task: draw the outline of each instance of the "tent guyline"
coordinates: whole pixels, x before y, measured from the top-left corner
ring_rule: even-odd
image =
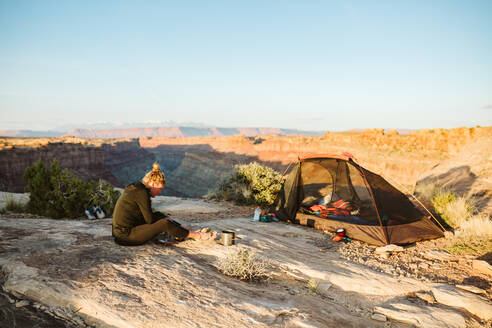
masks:
[[[443,230],[438,227],[409,200],[407,196],[393,186],[380,176],[366,169],[355,162],[351,154],[345,153],[341,155],[318,155],[302,158],[285,177],[285,182],[270,210],[281,220],[288,221],[316,228],[322,230],[334,231],[339,228],[344,228],[348,237],[376,245],[412,243],[416,241],[443,237]]]

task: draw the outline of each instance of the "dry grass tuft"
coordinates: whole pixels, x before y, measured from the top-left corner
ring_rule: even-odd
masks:
[[[492,221],[491,217],[484,215],[476,215],[476,203],[473,198],[469,199],[458,195],[444,188],[431,184],[423,184],[416,186],[415,192],[418,196],[431,202],[435,211],[444,222],[455,230],[455,236],[452,244],[446,248],[454,254],[470,254],[478,256],[491,252],[492,248]]]
[[[318,289],[318,282],[314,279],[310,279],[307,283],[307,287],[312,291],[316,293]]]
[[[492,218],[488,216],[484,215],[477,215],[472,217],[468,220],[460,224],[460,228],[458,233],[458,237],[464,239],[492,239]]]
[[[483,215],[472,216],[469,220],[461,223],[460,228],[456,232],[454,243],[447,248],[451,253],[458,254],[471,254],[476,256],[480,256],[488,253],[492,251],[492,217]]]
[[[435,206],[436,210],[440,215],[451,227],[455,228],[459,228],[472,217],[475,212],[475,206],[473,201],[469,200],[462,196],[457,196],[447,191],[443,193],[444,197],[439,200],[442,202],[437,205],[435,198],[433,198],[434,208]],[[435,196],[439,198],[439,194]]]
[[[10,195],[5,198],[5,207],[3,208],[3,212],[10,212],[21,213],[26,212],[26,205],[21,202],[17,201],[13,196]]]
[[[475,202],[473,199],[468,199],[464,196],[460,196],[444,188],[439,187],[433,184],[421,184],[416,186],[415,193],[421,198],[430,201],[435,211],[445,223],[454,229],[458,229],[462,224],[470,219],[476,213]]]
[[[239,248],[239,249],[220,260],[219,261],[217,267],[223,274],[241,279],[242,280],[252,281],[267,280],[272,277],[271,270],[273,266],[270,261],[259,256],[255,253],[245,248]]]
[[[418,197],[426,200],[430,200],[434,194],[436,189],[436,185],[429,183],[424,184],[422,183],[415,186],[415,190],[414,192]]]

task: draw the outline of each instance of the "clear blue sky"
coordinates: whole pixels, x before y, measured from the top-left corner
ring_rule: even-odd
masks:
[[[355,128],[423,128],[492,125],[492,1],[465,0],[361,1],[95,1],[45,1],[0,0],[0,129],[53,129],[68,123],[165,121],[194,122],[223,127],[261,126],[334,131]]]

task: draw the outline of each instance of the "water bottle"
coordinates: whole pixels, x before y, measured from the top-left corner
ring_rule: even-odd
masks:
[[[255,209],[254,214],[253,221],[258,221],[260,220],[261,210],[259,206]]]

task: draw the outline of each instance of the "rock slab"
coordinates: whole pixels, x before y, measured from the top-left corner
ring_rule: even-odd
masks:
[[[473,260],[472,265],[474,270],[478,271],[478,272],[492,276],[492,266],[485,261],[481,260]]]
[[[452,328],[466,328],[466,323],[465,318],[460,314],[451,310],[425,306],[419,306],[410,302],[405,300],[395,302],[374,308],[374,312],[382,314],[391,319],[397,321],[415,325],[416,327],[435,328],[449,327]]]
[[[437,302],[452,307],[465,309],[467,311],[475,315],[483,320],[492,320],[492,305],[484,298],[468,292],[459,290],[451,286],[442,284],[432,289],[431,290]]]

